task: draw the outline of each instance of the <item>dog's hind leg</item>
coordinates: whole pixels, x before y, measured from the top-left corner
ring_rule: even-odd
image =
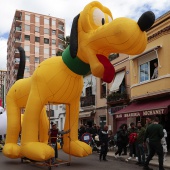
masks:
[[[21,131],[21,114],[20,109],[17,105],[15,100],[13,99],[12,95],[7,95],[6,99],[7,109],[7,133],[5,143],[5,145],[3,149],[3,154],[8,157],[11,158],[20,158],[21,156],[20,146],[18,145],[17,144],[18,139],[20,131]]]
[[[83,157],[87,156],[92,153],[92,149],[89,145],[84,142],[79,141],[78,138],[78,128],[79,110],[79,100],[75,100],[75,101],[70,104],[71,105],[66,105],[66,116],[64,132],[65,131],[69,129],[70,129],[70,133],[64,135],[64,144],[63,148],[64,152],[65,152],[71,155],[79,157]]]

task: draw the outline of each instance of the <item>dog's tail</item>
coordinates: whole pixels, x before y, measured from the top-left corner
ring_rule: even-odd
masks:
[[[16,81],[20,79],[23,79],[24,75],[25,65],[26,61],[25,52],[24,50],[21,46],[19,47],[18,48],[20,55],[20,61],[17,75]]]

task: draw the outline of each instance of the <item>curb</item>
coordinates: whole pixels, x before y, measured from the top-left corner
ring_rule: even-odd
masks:
[[[137,162],[137,160],[136,159],[132,159],[127,161],[127,158],[121,157],[117,158],[113,157],[115,156],[107,155],[107,157],[112,158],[115,160],[119,161],[123,161],[127,163],[131,163],[131,164],[135,162]],[[159,167],[158,163],[150,162],[149,165],[157,167]],[[170,166],[166,165],[164,165],[164,168],[166,168],[170,169]]]

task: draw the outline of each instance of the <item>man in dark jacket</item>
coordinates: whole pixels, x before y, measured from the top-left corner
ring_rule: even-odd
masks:
[[[99,157],[100,162],[101,160],[103,155],[103,160],[106,161],[107,161],[106,157],[108,150],[108,126],[105,125],[103,130],[100,131],[99,138],[101,145],[101,151]]]
[[[164,135],[163,131],[163,127],[159,124],[159,118],[157,117],[156,116],[154,120],[152,125],[151,123],[148,127],[147,127],[145,135],[144,142],[146,142],[146,138],[149,138],[149,143],[150,151],[149,156],[148,156],[143,169],[146,170],[151,170],[153,169],[148,166],[150,161],[155,154],[156,153],[157,153],[159,160],[159,170],[164,170],[163,163],[163,149],[161,144],[161,140]]]

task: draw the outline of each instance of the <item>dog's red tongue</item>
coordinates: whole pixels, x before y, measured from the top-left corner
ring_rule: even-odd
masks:
[[[105,82],[110,83],[113,79],[115,75],[115,70],[113,66],[108,59],[104,56],[100,54],[98,54],[96,55],[100,63],[102,63],[102,64],[104,67],[104,72],[102,80]]]

